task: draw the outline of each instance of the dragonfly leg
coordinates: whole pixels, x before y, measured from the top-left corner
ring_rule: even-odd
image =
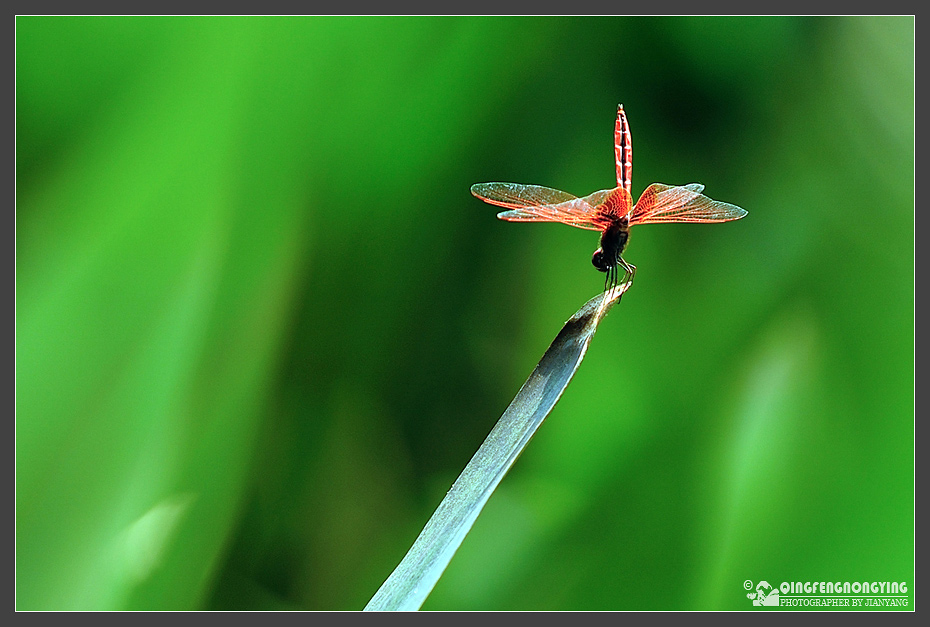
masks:
[[[605,292],[611,289],[617,285],[618,272],[616,264],[607,268],[606,272],[605,285]]]
[[[627,276],[630,283],[635,276],[636,266],[628,263],[620,257],[618,260],[619,265],[623,267],[625,274],[624,281],[627,282]]]

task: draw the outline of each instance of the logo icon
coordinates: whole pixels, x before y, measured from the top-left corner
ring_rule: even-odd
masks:
[[[752,601],[754,606],[778,606],[780,601],[780,596],[779,589],[774,587],[766,581],[760,581],[756,586],[756,591],[748,593],[747,596]]]

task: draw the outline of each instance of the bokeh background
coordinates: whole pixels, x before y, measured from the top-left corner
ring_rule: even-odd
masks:
[[[546,185],[582,195],[615,185],[612,137],[616,105],[623,102],[633,131],[635,196],[651,183],[704,183],[708,196],[747,208],[747,219],[719,225],[654,225],[635,228],[625,258],[639,267],[635,285],[605,320],[571,386],[480,517],[423,609],[488,610],[751,609],[743,581],[907,581],[913,602],[914,554],[914,17],[786,18],[18,17],[16,23],[16,602],[18,609],[360,609],[390,573],[567,318],[604,285],[589,261],[598,235],[556,224],[507,224],[468,192],[471,183],[498,180]]]

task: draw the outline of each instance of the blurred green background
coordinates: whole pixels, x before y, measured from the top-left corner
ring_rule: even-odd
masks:
[[[16,21],[16,604],[18,609],[361,609],[398,562],[566,319],[604,284],[589,262],[598,235],[560,225],[506,223],[468,192],[473,182],[508,181],[549,185],[579,195],[614,186],[613,125],[618,102],[628,112],[634,145],[633,196],[653,182],[706,184],[706,195],[747,208],[747,219],[720,225],[657,225],[636,227],[624,258],[638,266],[636,284],[603,323],[571,386],[484,511],[423,609],[523,610],[750,609],[743,581],[906,581],[914,598],[914,17],[818,18],[140,18],[20,17]]]

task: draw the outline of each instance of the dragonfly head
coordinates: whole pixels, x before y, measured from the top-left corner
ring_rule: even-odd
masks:
[[[605,255],[603,248],[600,247],[594,251],[592,258],[592,263],[597,270],[601,272],[607,272],[611,266],[616,264],[610,264],[608,259]]]

